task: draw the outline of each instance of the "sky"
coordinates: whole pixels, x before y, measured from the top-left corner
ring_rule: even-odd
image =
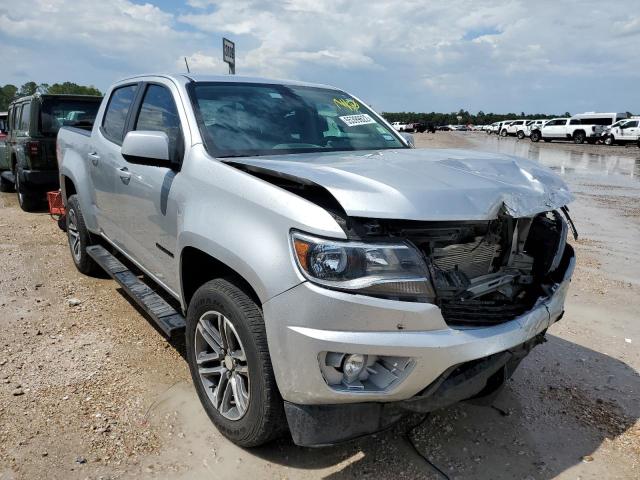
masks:
[[[382,1],[378,0],[188,0],[183,2],[166,0],[0,0],[0,84],[49,83],[68,81],[95,86],[104,91],[114,81],[133,74],[156,72],[185,72],[184,56],[195,73],[227,74],[227,66],[222,61],[222,36],[236,42],[236,73],[326,83],[345,89],[380,111],[452,112],[464,109],[473,112],[578,113],[588,111],[640,111],[640,0],[525,0]]]

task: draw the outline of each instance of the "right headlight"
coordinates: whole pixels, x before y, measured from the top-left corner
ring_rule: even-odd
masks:
[[[419,252],[407,243],[372,243],[325,239],[294,231],[290,234],[295,259],[303,275],[310,281],[327,288],[393,299],[430,302],[434,300],[435,295],[428,277],[428,270]]]

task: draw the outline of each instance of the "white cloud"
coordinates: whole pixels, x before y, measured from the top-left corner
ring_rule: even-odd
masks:
[[[40,81],[73,80],[105,87],[116,77],[144,71],[184,70],[184,56],[188,57],[192,71],[224,73],[227,67],[221,62],[221,36],[236,40],[237,72],[243,74],[296,78],[344,86],[384,109],[421,109],[546,110],[568,111],[583,107],[640,110],[640,93],[637,88],[622,88],[636,85],[640,74],[640,57],[636,54],[640,38],[640,13],[634,0],[617,0],[615,9],[600,0],[581,0],[577,10],[575,2],[539,0],[533,6],[530,0],[461,0],[446,2],[419,0],[408,2],[373,0],[191,0],[168,11],[152,5],[153,0],[143,4],[127,0],[78,1],[66,0],[20,0],[19,7],[0,6],[0,55],[6,79],[27,80],[30,76]],[[620,88],[607,90],[607,82],[615,82]],[[19,58],[7,58],[14,51],[21,51]]]

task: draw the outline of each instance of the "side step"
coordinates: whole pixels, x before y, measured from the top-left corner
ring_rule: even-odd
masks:
[[[170,305],[157,293],[142,281],[123,264],[103,247],[99,245],[87,247],[87,252],[91,258],[116,280],[132,299],[136,301],[140,306],[154,321],[167,337],[173,337],[178,333],[184,331],[186,324],[184,317]]]

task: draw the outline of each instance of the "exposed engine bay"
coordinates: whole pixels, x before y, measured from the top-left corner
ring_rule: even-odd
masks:
[[[561,263],[565,249],[569,224],[576,235],[567,210],[540,213],[532,218],[515,219],[505,214],[492,221],[447,222],[366,221],[355,228],[366,235],[400,237],[411,243],[421,251],[428,268],[438,304],[447,323],[453,325],[490,325],[511,320],[531,309],[539,298],[550,295],[548,290],[554,283],[552,276]]]
[[[496,219],[487,221],[425,221],[372,219],[349,216],[331,193],[314,182],[253,166],[231,163],[236,167],[304,198],[326,209],[340,225],[350,239],[375,241],[402,240],[413,244],[421,253],[429,271],[429,278],[435,293],[435,302],[441,309],[444,318],[448,325],[465,326],[493,325],[511,320],[532,309],[538,300],[549,295],[564,259],[568,229],[577,240],[577,233],[566,206],[529,217],[514,218],[504,209]],[[432,301],[432,299],[416,298],[413,301]]]

